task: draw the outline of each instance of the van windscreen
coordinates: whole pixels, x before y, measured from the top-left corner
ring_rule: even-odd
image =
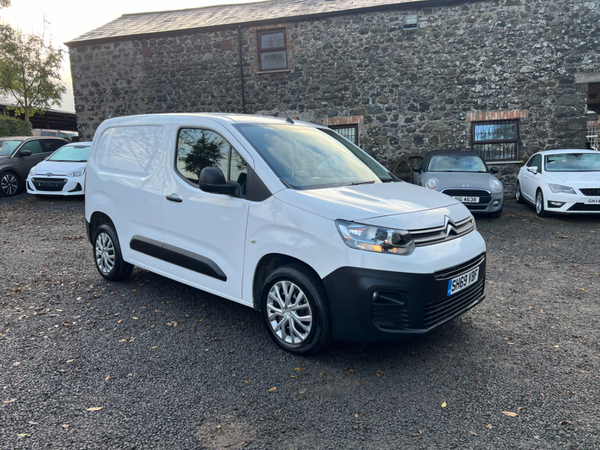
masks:
[[[387,170],[377,164],[368,165],[349,148],[333,137],[317,129],[302,124],[239,124],[235,126],[255,149],[280,179],[292,189],[309,189],[344,186],[393,181]]]

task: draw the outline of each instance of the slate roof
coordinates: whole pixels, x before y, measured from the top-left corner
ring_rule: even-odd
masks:
[[[173,11],[152,12],[131,14],[125,14],[109,23],[86,33],[65,44],[71,47],[89,44],[95,41],[114,40],[118,38],[131,37],[193,29],[221,27],[275,20],[324,15],[334,15],[346,11],[355,13],[370,8],[379,9],[389,7],[410,7],[412,3],[419,3],[418,8],[428,3],[437,4],[458,3],[455,0],[314,0],[268,0],[253,3],[215,6]]]

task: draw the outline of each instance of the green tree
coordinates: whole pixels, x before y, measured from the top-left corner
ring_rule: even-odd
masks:
[[[67,91],[60,81],[59,71],[61,67],[62,57],[60,52],[45,42],[42,35],[32,34],[26,34],[5,24],[0,24],[0,95],[8,96],[16,101],[13,107],[17,116],[23,114],[26,121],[34,114],[49,109],[52,104],[61,105],[61,97]]]

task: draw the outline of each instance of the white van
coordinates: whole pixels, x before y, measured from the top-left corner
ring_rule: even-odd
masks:
[[[400,181],[361,149],[329,128],[297,121],[259,116],[224,114],[167,114],[124,117],[106,120],[96,131],[87,166],[85,192],[86,221],[98,271],[107,280],[122,280],[131,274],[134,265],[259,310],[270,335],[281,348],[296,354],[310,354],[322,348],[333,339],[356,341],[383,341],[423,334],[458,316],[484,299],[485,269],[485,244],[468,209],[451,197]]]

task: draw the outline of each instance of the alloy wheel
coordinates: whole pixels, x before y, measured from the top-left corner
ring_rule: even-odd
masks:
[[[313,321],[312,311],[308,299],[300,287],[291,281],[283,280],[274,284],[269,291],[267,302],[267,312],[268,322],[276,336],[282,341],[287,344],[299,344],[306,340],[310,333],[312,327]]]
[[[115,265],[115,249],[113,241],[107,233],[102,232],[96,237],[95,254],[97,267],[104,274],[109,274],[113,269]]]
[[[6,173],[0,181],[0,188],[5,196],[11,196],[15,195],[18,189],[18,181],[15,175],[11,173]]]

